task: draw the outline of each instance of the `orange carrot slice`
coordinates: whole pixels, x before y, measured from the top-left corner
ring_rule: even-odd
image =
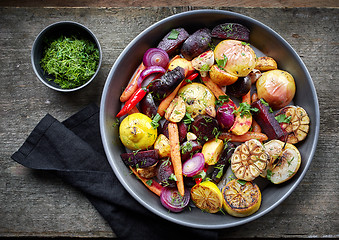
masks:
[[[130,168],[135,175],[140,179],[147,188],[157,195],[160,196],[162,188],[162,187],[159,183],[154,180],[145,178],[141,176],[140,175],[135,169],[130,166]]]
[[[229,141],[240,142],[245,142],[251,139],[256,139],[260,141],[261,142],[268,140],[268,139],[267,135],[263,133],[253,132],[246,132],[245,134],[241,135],[237,135],[227,132],[223,132],[219,135],[219,139],[223,139],[221,140],[228,139]]]

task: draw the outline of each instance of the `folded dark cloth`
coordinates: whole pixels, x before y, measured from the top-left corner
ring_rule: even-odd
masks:
[[[12,159],[26,167],[38,170],[44,170],[57,175],[67,183],[82,191],[93,205],[108,223],[119,239],[146,239],[150,240],[155,239],[181,239],[185,237],[192,239],[217,239],[217,231],[192,228],[176,224],[163,219],[148,210],[136,201],[124,188],[118,180],[107,161],[101,140],[99,125],[99,109],[95,104],[91,104],[82,110],[61,123],[55,118],[48,114],[41,120],[20,148],[12,155]]]

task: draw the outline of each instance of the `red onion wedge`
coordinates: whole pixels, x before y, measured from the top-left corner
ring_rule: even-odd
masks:
[[[160,196],[160,200],[163,206],[172,212],[179,212],[183,211],[188,204],[190,199],[190,192],[186,187],[185,191],[184,196],[181,196],[177,189],[168,187],[163,187]]]
[[[189,159],[183,163],[182,170],[183,174],[187,177],[192,177],[198,174],[203,170],[205,163],[205,159],[203,154],[201,153],[195,153],[192,158]]]
[[[166,71],[163,67],[159,66],[151,66],[149,67],[148,67],[142,71],[137,81],[137,84],[139,88],[141,87],[141,83],[142,83],[144,79],[152,74],[156,73],[160,73],[164,74]]]
[[[160,66],[164,68],[166,68],[169,62],[169,57],[166,51],[163,50],[158,48],[149,48],[145,53],[143,57],[143,63],[146,67],[153,66]]]

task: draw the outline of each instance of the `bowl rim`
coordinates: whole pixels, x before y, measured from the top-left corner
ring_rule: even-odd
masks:
[[[178,224],[189,227],[205,229],[223,229],[238,226],[250,222],[259,218],[270,212],[284,201],[296,188],[304,177],[313,159],[316,149],[319,136],[320,124],[320,115],[318,98],[316,92],[313,81],[308,70],[300,57],[288,42],[272,29],[259,21],[245,15],[238,13],[225,10],[209,9],[201,9],[199,10],[191,10],[175,14],[165,18],[151,25],[141,32],[127,45],[118,57],[112,67],[107,78],[102,94],[100,109],[100,128],[103,145],[109,162],[120,182],[129,193],[141,204],[149,210],[159,216],[165,219]],[[215,14],[213,13],[223,14],[228,16],[240,18],[245,21],[250,21],[264,29],[268,32],[273,35],[287,48],[291,50],[293,57],[297,60],[306,76],[314,97],[315,110],[314,115],[315,119],[314,130],[314,137],[311,142],[311,150],[308,156],[308,160],[303,170],[297,180],[279,200],[258,214],[252,215],[232,223],[213,225],[202,225],[179,220],[174,217],[159,212],[145,202],[135,193],[133,191],[123,179],[123,178],[115,168],[114,162],[110,158],[110,154],[108,144],[105,133],[105,114],[104,110],[106,104],[105,99],[112,76],[123,57],[128,50],[132,46],[147,34],[152,29],[157,27],[167,21],[171,21],[173,19],[198,14]]]
[[[35,39],[32,45],[31,52],[31,63],[34,71],[39,80],[45,85],[50,88],[57,91],[64,92],[71,92],[79,90],[90,84],[94,79],[97,75],[101,67],[102,61],[102,51],[100,43],[98,39],[95,35],[89,28],[84,25],[74,21],[58,21],[47,26],[41,30]],[[53,86],[50,84],[45,80],[43,78],[38,71],[35,65],[34,54],[34,50],[37,46],[37,41],[41,38],[49,31],[53,28],[60,25],[64,25],[65,24],[74,25],[83,29],[92,37],[99,50],[99,62],[96,70],[94,74],[87,82],[80,86],[75,88],[69,89],[64,89]]]

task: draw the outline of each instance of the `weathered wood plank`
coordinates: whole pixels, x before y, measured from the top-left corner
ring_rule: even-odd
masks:
[[[53,237],[57,236],[80,237],[115,237],[110,228],[82,194],[46,173],[34,172],[22,167],[11,160],[10,156],[21,144],[37,123],[47,112],[59,119],[63,120],[91,102],[100,103],[101,92],[107,75],[116,58],[128,43],[139,33],[154,22],[176,13],[197,8],[187,7],[152,7],[150,8],[0,8],[0,52],[1,80],[0,90],[1,98],[0,149],[0,236],[34,236]],[[304,179],[292,195],[277,208],[263,217],[249,224],[234,228],[220,231],[220,239],[258,237],[339,237],[338,220],[338,164],[339,86],[337,79],[339,72],[337,57],[339,53],[338,31],[339,21],[338,9],[303,8],[299,9],[257,8],[221,8],[237,12],[259,20],[275,30],[293,46],[308,68],[315,84],[319,99],[321,115],[321,129],[318,148],[313,162]],[[78,92],[69,94],[58,93],[47,88],[35,77],[30,61],[30,50],[35,37],[45,26],[60,20],[73,20],[88,26],[98,37],[103,49],[103,66],[93,84]]]

